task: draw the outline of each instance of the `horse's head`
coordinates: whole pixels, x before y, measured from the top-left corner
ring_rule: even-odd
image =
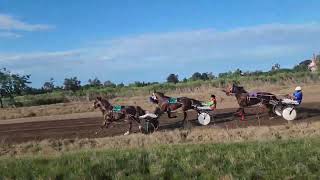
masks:
[[[234,84],[230,85],[228,85],[225,89],[221,90],[226,93],[227,96],[229,96],[234,93],[233,90],[233,88]]]
[[[154,96],[158,98],[164,97],[165,96],[164,93],[155,91],[153,92],[153,96]]]
[[[164,94],[163,93],[154,91],[152,94],[151,98],[150,96],[150,101],[156,104],[158,104],[160,99],[164,97]]]
[[[96,98],[93,103],[93,108],[96,109],[102,107],[102,101],[101,103],[102,98],[100,97],[96,97]]]
[[[226,95],[230,96],[232,94],[247,93],[242,86],[238,86],[235,84],[231,84],[233,85],[228,85],[227,88],[222,90],[222,91],[226,93]]]
[[[156,97],[152,96],[150,98],[149,96],[149,101],[154,104],[158,104],[159,101],[158,101]]]
[[[136,115],[139,116],[145,115],[146,111],[139,106],[134,107],[136,108]]]
[[[95,101],[94,99],[93,108],[95,109],[100,108],[102,110],[107,110],[111,105],[107,100],[102,98],[103,97],[96,97]]]

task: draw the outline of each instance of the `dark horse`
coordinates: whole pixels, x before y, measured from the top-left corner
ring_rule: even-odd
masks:
[[[161,113],[167,112],[168,118],[176,118],[176,116],[172,116],[171,113],[171,112],[180,108],[183,112],[184,116],[183,121],[184,126],[186,121],[187,115],[187,111],[191,109],[196,110],[196,106],[202,106],[200,101],[193,99],[185,97],[174,98],[167,96],[164,95],[164,93],[158,92],[154,92],[150,98],[150,101],[156,104],[157,104],[160,109]]]
[[[94,102],[93,106],[95,109],[98,108],[100,109],[103,115],[104,122],[103,123],[100,128],[101,129],[95,133],[98,134],[104,128],[108,128],[111,123],[115,121],[124,120],[128,121],[129,127],[128,131],[123,135],[127,135],[131,133],[132,125],[133,122],[137,122],[138,124],[140,123],[139,116],[145,115],[147,111],[143,110],[140,106],[117,106],[115,112],[115,106],[111,105],[108,100],[105,99],[101,97],[97,97]]]
[[[241,120],[244,120],[245,118],[245,113],[244,108],[259,104],[260,104],[267,108],[270,117],[272,115],[272,111],[273,105],[272,106],[269,102],[272,100],[278,101],[277,97],[274,94],[266,92],[252,92],[250,93],[246,91],[243,87],[232,84],[233,85],[228,87],[224,90],[223,91],[227,94],[225,95],[231,96],[229,95],[233,94],[235,95],[239,105],[240,106],[236,113],[237,113],[241,116]]]

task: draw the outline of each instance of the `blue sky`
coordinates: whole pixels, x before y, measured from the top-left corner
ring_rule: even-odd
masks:
[[[177,73],[181,79],[195,72],[213,72],[214,74],[238,68],[245,70],[267,70],[275,63],[279,63],[284,67],[291,67],[302,60],[311,58],[312,54],[320,51],[319,45],[320,39],[320,15],[319,11],[320,1],[316,0],[299,1],[295,0],[270,0],[266,1],[256,0],[227,0],[223,1],[205,0],[190,1],[178,0],[163,0],[159,1],[141,0],[94,0],[90,1],[80,0],[30,0],[26,1],[16,0],[0,0],[0,68],[5,67],[15,72],[32,75],[33,86],[40,87],[43,82],[53,77],[59,85],[65,77],[77,76],[85,84],[89,78],[97,77],[103,81],[108,80],[118,83],[122,82],[127,83],[137,81],[164,81],[169,73]]]

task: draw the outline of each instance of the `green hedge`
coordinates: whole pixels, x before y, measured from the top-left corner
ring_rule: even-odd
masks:
[[[19,96],[15,98],[16,107],[17,106],[33,106],[44,105],[60,103],[64,103],[69,101],[67,98],[65,93],[61,92],[55,92],[51,93],[37,95],[33,95]]]
[[[154,90],[162,92],[168,92],[179,89],[193,89],[201,86],[218,87],[222,87],[228,84],[232,83],[236,83],[244,85],[256,84],[258,83],[277,84],[284,85],[291,82],[294,83],[310,83],[319,82],[320,78],[320,73],[313,74],[309,72],[305,71],[298,72],[284,71],[278,72],[272,72],[262,73],[257,75],[245,76],[236,75],[204,81],[200,80],[194,81],[189,80],[185,82],[180,82],[176,84],[168,83],[154,84],[142,87],[127,86],[123,87],[99,87],[95,88],[93,87],[79,90],[75,92],[63,91],[56,91],[56,92],[38,95],[31,95],[16,97],[17,100],[16,105],[21,106],[29,106],[40,105],[53,104],[58,103],[67,102],[74,97],[84,97],[89,96],[90,100],[91,99],[97,96],[103,96],[108,98],[121,97],[127,97],[141,95],[151,94]]]

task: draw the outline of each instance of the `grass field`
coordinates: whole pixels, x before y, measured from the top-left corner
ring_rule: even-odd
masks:
[[[45,157],[3,158],[0,159],[0,172],[1,178],[18,179],[109,179],[113,178],[120,179],[192,179],[196,178],[207,179],[236,179],[240,178],[247,179],[317,179],[320,175],[320,141],[318,138],[310,139],[286,140],[279,140],[268,142],[257,142],[214,144],[195,144],[155,146],[151,148],[139,149],[115,150],[90,151],[67,154],[61,156]]]

